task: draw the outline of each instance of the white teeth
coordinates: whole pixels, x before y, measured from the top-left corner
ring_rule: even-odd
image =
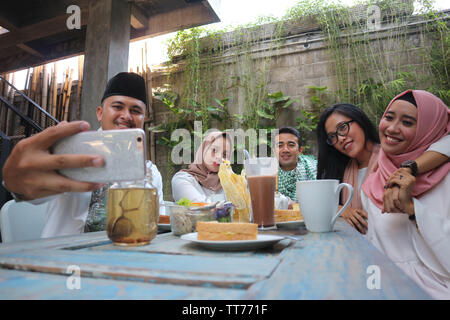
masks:
[[[401,140],[400,139],[396,139],[388,136],[386,136],[386,139],[390,142],[395,142],[393,143],[397,142],[400,142]]]
[[[344,149],[345,151],[352,142],[350,142],[344,145]]]

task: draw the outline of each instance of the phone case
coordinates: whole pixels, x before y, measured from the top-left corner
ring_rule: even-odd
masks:
[[[89,167],[81,168],[72,168],[59,170],[60,173],[72,179],[82,181],[103,183],[104,182],[132,181],[144,178],[146,169],[145,162],[145,132],[141,129],[126,129],[122,130],[90,131],[80,133],[63,139],[56,143],[52,148],[52,153],[57,154],[79,154],[102,155],[105,161],[105,165],[100,168]]]

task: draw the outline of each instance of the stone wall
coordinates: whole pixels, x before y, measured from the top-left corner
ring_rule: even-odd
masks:
[[[284,95],[297,99],[300,103],[295,103],[283,112],[278,121],[277,126],[288,125],[295,126],[301,108],[310,108],[308,86],[327,86],[331,91],[335,91],[337,86],[337,79],[334,60],[331,53],[327,48],[318,25],[309,20],[289,22],[283,34],[284,40],[275,50],[269,50],[273,44],[270,36],[272,25],[263,26],[258,30],[252,32],[260,31],[260,41],[255,43],[251,48],[253,59],[263,61],[269,54],[270,62],[270,68],[267,87],[268,92],[282,91]],[[370,31],[373,39],[382,40],[374,42],[374,49],[386,56],[385,60],[390,63],[389,68],[400,67],[405,71],[415,69],[428,72],[425,66],[427,58],[420,54],[421,49],[430,45],[429,37],[424,37],[422,29],[423,21],[412,21],[403,28],[407,28],[405,40],[411,48],[406,51],[400,49],[400,44],[390,42],[393,37],[388,37],[398,26],[383,24],[381,29],[374,31]],[[167,153],[166,148],[156,145],[156,164],[162,173],[164,185],[169,183]],[[243,93],[238,89],[233,89],[226,93],[231,98],[229,104],[232,113],[241,113],[244,109]],[[183,87],[183,61],[180,59],[178,71],[172,72],[170,76],[171,89],[180,94]],[[223,72],[233,72],[231,53],[226,50],[224,54],[216,59],[214,67]],[[167,71],[163,69],[152,73],[152,83],[154,91],[168,85],[168,78]],[[154,107],[156,111],[156,123],[166,122],[170,114],[161,102],[154,99]],[[317,149],[314,135],[310,134],[307,138],[310,153],[317,155]],[[168,184],[165,189],[165,198],[171,200],[170,186]],[[243,35],[230,33],[225,35],[229,40]],[[349,70],[349,81],[353,80],[352,70]],[[360,32],[368,32],[366,29]],[[213,84],[215,88],[220,87]],[[221,96],[217,93],[216,97]]]

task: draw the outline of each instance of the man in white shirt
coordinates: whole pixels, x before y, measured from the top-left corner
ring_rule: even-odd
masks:
[[[49,152],[50,147],[56,142],[63,138],[90,129],[89,123],[82,121],[75,121],[70,123],[63,122],[29,138],[23,140],[18,143],[7,160],[3,168],[4,186],[18,198],[37,204],[48,202],[47,220],[41,237],[50,237],[82,233],[85,229],[86,221],[88,214],[92,191],[101,188],[101,184],[77,181],[70,179],[59,174],[57,170],[65,168],[88,167],[100,167],[104,165],[103,157],[92,155],[54,155]],[[122,72],[109,80],[100,106],[97,107],[97,118],[101,125],[101,130],[143,128],[147,112],[147,104],[145,82],[141,76],[133,73]],[[151,173],[153,184],[158,190],[160,204],[163,204],[162,179],[157,167],[148,161],[147,166],[147,174]]]

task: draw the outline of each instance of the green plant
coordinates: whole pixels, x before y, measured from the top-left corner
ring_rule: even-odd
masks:
[[[272,93],[268,90],[273,56],[277,56],[286,37],[285,26],[292,22],[300,25],[307,20],[316,21],[320,28],[329,55],[333,60],[330,64],[336,79],[332,91],[325,86],[309,87],[308,104],[300,106],[296,119],[298,129],[310,136],[316,128],[320,112],[327,106],[336,102],[347,102],[360,106],[376,123],[390,100],[401,91],[411,88],[432,91],[449,106],[450,36],[448,30],[448,18],[437,13],[433,8],[433,1],[417,0],[422,9],[413,15],[412,1],[370,0],[359,1],[357,8],[350,8],[340,4],[338,0],[302,0],[289,10],[283,18],[277,19],[261,17],[254,23],[223,30],[209,30],[205,28],[195,28],[181,31],[169,42],[169,85],[182,83],[183,87],[176,86],[180,99],[175,103],[166,105],[173,114],[173,127],[184,127],[192,131],[192,120],[201,120],[205,130],[211,127],[217,127],[223,130],[235,127],[246,129],[268,129],[275,128],[281,113],[296,101],[280,92]],[[382,29],[369,30],[366,24],[366,10],[369,5],[377,5],[381,10]],[[163,140],[166,145],[170,147],[169,141]],[[264,31],[262,38],[259,31]]]
[[[319,120],[320,115],[323,110],[334,102],[334,98],[328,90],[327,86],[308,86],[309,95],[310,95],[309,99],[311,106],[310,108],[305,107],[300,110],[300,116],[296,118],[296,124],[297,128],[302,134],[303,142],[304,146],[306,142],[305,135],[309,135],[313,133],[317,127]]]

